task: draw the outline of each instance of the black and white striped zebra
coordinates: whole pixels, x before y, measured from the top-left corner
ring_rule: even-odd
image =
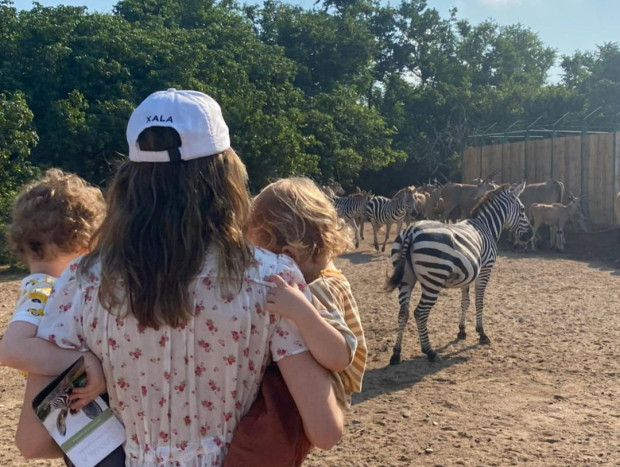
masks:
[[[531,227],[523,205],[518,197],[525,186],[525,182],[514,188],[506,185],[486,193],[472,212],[472,218],[453,224],[446,224],[435,221],[421,221],[407,228],[394,242],[391,254],[394,270],[386,285],[386,290],[399,289],[399,308],[397,338],[394,346],[390,364],[400,363],[402,336],[409,317],[409,305],[412,291],[417,281],[421,284],[422,294],[414,313],[422,351],[432,361],[437,355],[430,343],[427,328],[427,322],[429,314],[443,288],[462,288],[461,311],[458,339],[466,338],[465,327],[466,312],[469,306],[469,287],[475,282],[476,328],[481,344],[491,344],[483,329],[483,305],[484,293],[497,257],[497,242],[503,228],[514,230],[518,236],[531,232]]]
[[[392,224],[397,223],[397,234],[399,233],[405,216],[407,212],[414,209],[414,205],[413,194],[416,188],[412,187],[405,187],[397,192],[391,199],[381,196],[374,196],[369,200],[366,212],[366,217],[371,224],[373,229],[373,245],[376,250],[379,250],[377,235],[379,229],[381,225],[386,225],[385,237],[381,251],[385,251],[386,246]]]
[[[346,222],[350,224],[355,234],[355,247],[359,247],[360,233],[358,223],[364,215],[368,203],[371,195],[368,193],[362,193],[358,194],[354,194],[344,197],[340,197],[336,196],[332,197],[338,215]]]
[[[40,406],[37,410],[37,416],[43,422],[54,410],[59,410],[56,419],[56,427],[58,431],[62,436],[66,436],[67,428],[66,424],[68,415],[71,413],[71,406],[70,393],[74,386],[72,381],[64,381],[61,385],[54,389],[52,393],[46,397],[48,403]],[[102,413],[102,410],[96,401],[92,401],[80,410],[92,420]]]

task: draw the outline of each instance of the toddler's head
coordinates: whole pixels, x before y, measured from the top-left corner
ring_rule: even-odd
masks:
[[[88,184],[86,181],[74,174],[66,173],[58,169],[49,169],[38,179],[24,186],[14,202],[11,222],[8,227],[8,242],[10,250],[15,256],[24,261],[52,261],[58,256],[74,255],[76,257],[90,250],[91,239],[99,226],[106,212],[106,205],[101,190]]]
[[[299,261],[310,259],[315,260],[321,258],[332,259],[347,250],[351,243],[349,231],[343,220],[339,218],[333,204],[318,187],[314,182],[306,178],[295,177],[279,180],[266,186],[253,200],[247,237],[256,245],[277,253],[282,253],[283,247],[293,247],[299,256],[294,260]]]

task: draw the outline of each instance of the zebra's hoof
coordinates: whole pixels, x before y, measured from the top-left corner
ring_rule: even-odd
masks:
[[[436,351],[432,350],[427,353],[428,360],[431,362],[441,362],[442,360],[440,356],[438,355]]]
[[[465,331],[461,331],[457,334],[457,338],[460,340],[465,340],[467,335]]]
[[[400,363],[400,354],[393,354],[391,358],[390,359],[390,365],[396,365]]]
[[[491,340],[485,335],[481,335],[479,340],[480,344],[485,345],[489,345],[491,344]]]

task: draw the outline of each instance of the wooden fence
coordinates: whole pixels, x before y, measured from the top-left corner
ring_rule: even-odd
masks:
[[[471,183],[474,178],[483,178],[495,170],[501,170],[494,180],[504,183],[520,182],[525,179],[529,183],[543,182],[553,177],[565,184],[565,204],[569,193],[585,195],[584,210],[594,224],[616,224],[613,207],[615,195],[620,191],[620,132],[607,133],[528,140],[467,148],[463,154],[463,183]]]

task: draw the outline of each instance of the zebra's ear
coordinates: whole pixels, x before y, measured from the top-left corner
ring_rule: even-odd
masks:
[[[520,195],[525,187],[526,183],[524,180],[522,183],[521,183],[517,186],[513,188],[511,188],[511,190],[515,195],[517,197]]]

